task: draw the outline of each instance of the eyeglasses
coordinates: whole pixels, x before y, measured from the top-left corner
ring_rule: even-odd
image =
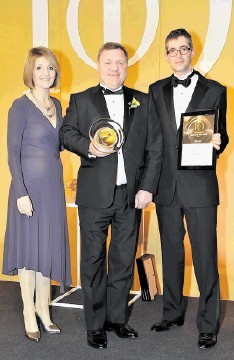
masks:
[[[190,48],[185,46],[181,46],[178,50],[174,48],[172,48],[166,52],[167,55],[171,57],[173,57],[177,56],[177,55],[179,51],[181,55],[185,55],[192,49]]]

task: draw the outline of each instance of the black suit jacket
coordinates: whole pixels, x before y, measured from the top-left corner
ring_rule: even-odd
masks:
[[[101,117],[110,118],[103,93],[99,85],[76,94],[71,95],[69,106],[65,116],[63,125],[60,130],[60,139],[65,148],[81,157],[81,164],[78,175],[76,204],[89,207],[106,208],[110,206],[113,200],[117,174],[117,154],[115,153],[102,158],[98,157],[92,161],[88,156],[88,151],[90,143],[89,134],[89,129],[91,124]],[[155,140],[157,129],[153,121],[148,119],[148,95],[133,89],[123,87],[124,93],[124,130],[126,139],[123,148],[123,153],[127,182],[129,204],[133,208],[135,204],[135,194],[140,189],[146,190],[154,194],[156,193],[157,183],[157,178],[159,174],[157,157],[159,156],[158,148],[160,148]],[[129,105],[134,97],[141,103],[137,108],[129,109]]]
[[[215,170],[177,170],[179,133],[177,130],[175,116],[173,98],[173,88],[171,85],[171,77],[158,81],[151,85],[149,89],[150,95],[150,108],[149,113],[151,119],[153,116],[155,123],[160,123],[159,137],[163,136],[163,148],[161,166],[161,171],[157,194],[154,198],[156,204],[165,205],[170,205],[173,199],[176,187],[180,197],[186,207],[196,207],[213,206],[219,203],[218,183]],[[217,155],[224,150],[228,142],[228,137],[226,131],[226,88],[215,81],[207,79],[197,72],[199,77],[193,95],[186,111],[189,112],[200,110],[215,109],[220,109],[220,131],[222,140],[221,148],[217,153]]]

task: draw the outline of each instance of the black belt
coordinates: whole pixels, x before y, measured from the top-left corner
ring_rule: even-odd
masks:
[[[122,184],[120,185],[116,185],[116,190],[121,189],[123,189],[127,187],[127,184]]]

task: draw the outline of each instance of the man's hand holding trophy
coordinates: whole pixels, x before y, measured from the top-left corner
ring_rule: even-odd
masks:
[[[89,135],[91,142],[90,147],[90,151],[93,155],[101,157],[106,156],[115,152],[119,151],[123,144],[125,139],[123,130],[119,124],[115,121],[111,119],[107,118],[100,118],[92,123],[89,130]]]

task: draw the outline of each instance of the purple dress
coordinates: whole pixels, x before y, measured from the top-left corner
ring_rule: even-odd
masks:
[[[58,132],[62,122],[61,106],[59,100],[52,98],[56,106],[57,118],[56,129],[51,125],[49,121],[33,103],[25,95],[15,100],[9,111],[8,124],[8,159],[12,180],[9,195],[7,223],[5,238],[3,265],[3,274],[14,275],[18,273],[18,269],[24,268],[40,272],[45,276],[60,282],[62,287],[71,284],[70,263],[66,210],[62,170],[62,164],[60,158],[60,146]],[[32,218],[18,212],[16,199],[26,195],[30,197],[34,209]]]

